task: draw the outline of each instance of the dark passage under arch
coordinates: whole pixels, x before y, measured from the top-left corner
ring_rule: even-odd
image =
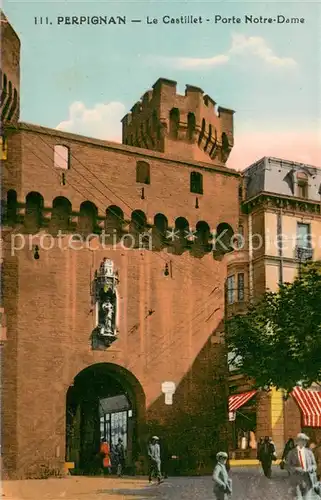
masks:
[[[68,389],[66,397],[66,460],[75,463],[75,473],[100,474],[102,469],[102,458],[99,453],[101,442],[107,441],[110,446],[115,446],[119,438],[123,440],[127,456],[127,467],[129,473],[141,450],[145,417],[145,396],[142,388],[135,376],[120,366],[109,363],[99,363],[90,366],[82,371],[75,377],[74,382]]]

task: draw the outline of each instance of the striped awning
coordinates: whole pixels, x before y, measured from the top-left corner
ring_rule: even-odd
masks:
[[[291,394],[293,396],[301,410],[303,417],[303,426],[310,427],[321,427],[321,392],[317,391],[300,389],[300,387],[295,387]]]
[[[237,411],[240,407],[244,406],[256,393],[258,391],[254,390],[247,392],[233,395],[229,396],[229,412],[233,412]]]

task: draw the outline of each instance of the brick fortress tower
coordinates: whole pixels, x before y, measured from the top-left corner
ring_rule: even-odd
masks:
[[[20,83],[20,42],[17,35],[8,21],[4,14],[0,11],[1,52],[1,68],[0,73],[1,95],[1,124],[17,124],[19,117],[19,105]]]
[[[222,107],[217,108],[214,100],[197,87],[186,85],[185,95],[176,94],[176,81],[159,78],[151,90],[147,91],[123,119],[123,143],[164,153],[178,155],[183,158],[208,163],[225,164],[233,146],[233,111]]]
[[[3,240],[2,311],[6,313],[6,338],[2,343],[2,446],[4,470],[13,478],[40,477],[44,467],[51,474],[63,471],[67,462],[81,473],[90,472],[102,439],[111,441],[121,435],[127,448],[127,460],[130,470],[143,461],[147,440],[151,433],[162,436],[171,450],[184,459],[179,467],[187,471],[211,469],[214,453],[227,444],[227,405],[226,352],[222,340],[226,270],[224,255],[217,258],[212,250],[210,232],[228,228],[228,237],[237,231],[239,219],[239,174],[225,166],[233,141],[233,112],[220,108],[198,88],[187,86],[185,96],[177,95],[175,82],[160,79],[123,120],[123,144],[107,142],[19,121],[19,39],[2,14],[1,33],[3,55],[1,104],[2,118],[2,166]],[[176,385],[172,406],[166,405],[162,387],[169,382]],[[100,238],[104,232],[116,235],[115,241],[103,243]],[[12,253],[12,240],[27,241]],[[80,247],[70,244],[74,235],[81,236]],[[174,231],[178,236],[174,241],[168,236]],[[147,241],[139,239],[148,231]],[[134,244],[129,250],[123,241]]]

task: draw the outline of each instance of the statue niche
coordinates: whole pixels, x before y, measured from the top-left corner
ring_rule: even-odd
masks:
[[[96,306],[96,326],[92,333],[92,345],[93,349],[104,349],[112,344],[117,338],[117,327],[116,323],[117,307],[117,299],[116,288],[118,284],[118,273],[114,271],[114,266],[112,261],[105,258],[100,266],[99,271],[96,271],[93,286],[93,300]]]

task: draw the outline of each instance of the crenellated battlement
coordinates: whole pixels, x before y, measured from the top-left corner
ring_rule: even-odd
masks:
[[[234,111],[217,105],[215,101],[200,88],[192,85],[186,85],[184,95],[177,94],[177,81],[160,78],[155,83],[134,105],[131,110],[122,120],[123,128],[123,143],[134,146],[158,151],[205,162],[226,163],[234,142],[233,131],[233,117]]]
[[[0,26],[1,52],[1,67],[0,74],[1,96],[1,124],[10,123],[14,124],[18,122],[19,117],[20,72],[20,40],[2,11],[0,9],[0,17],[1,21]],[[4,146],[2,142],[2,149]]]

